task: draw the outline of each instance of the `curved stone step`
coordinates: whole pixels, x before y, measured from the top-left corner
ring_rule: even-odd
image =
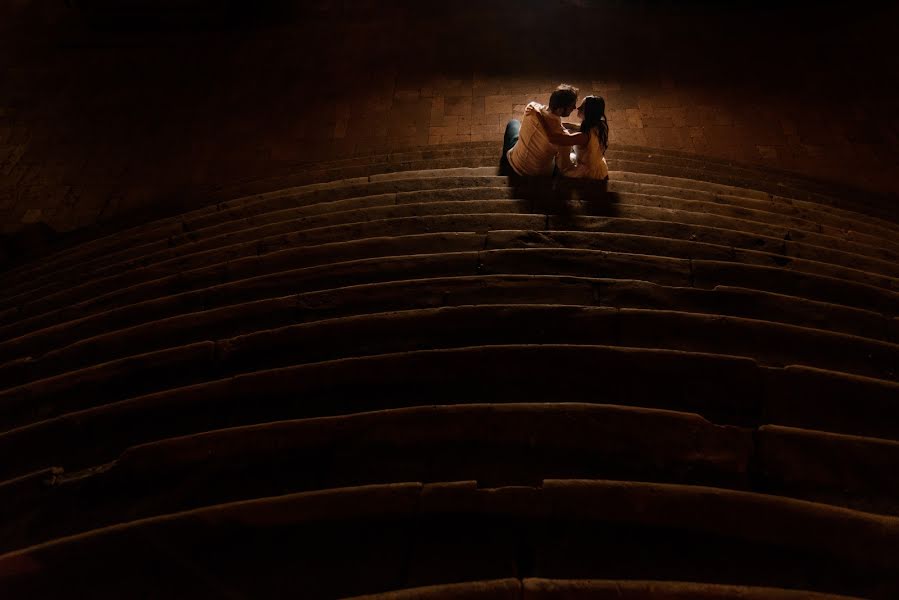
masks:
[[[832,231],[831,235],[850,241],[859,241],[866,240],[869,245],[875,240],[892,240],[896,234],[878,222],[871,223],[863,219],[864,215],[835,209],[793,199],[767,195],[759,197],[729,193],[733,190],[712,191],[682,187],[677,187],[670,181],[660,180],[656,183],[649,183],[637,180],[614,179],[608,182],[607,188],[610,193],[621,194],[631,193],[699,201],[709,204],[717,204],[737,210],[749,210],[777,215],[781,218],[792,218],[819,225]],[[882,255],[885,259],[895,256],[895,252]]]
[[[236,271],[243,269],[241,263],[251,263],[255,268],[247,274],[262,275],[282,263],[285,256],[296,260],[294,266],[311,264],[305,257],[312,255],[326,257],[325,251],[334,247],[334,261],[345,259],[347,254],[336,251],[343,247],[332,241],[330,246],[320,245],[314,249],[296,250],[291,255],[285,250],[279,251],[280,255],[257,259],[252,257],[223,264],[236,253],[236,249],[224,249],[218,256],[214,251],[205,262],[219,260],[223,262],[184,271],[185,264],[170,267],[176,274],[170,275],[166,262],[152,266],[131,270],[102,279],[90,281],[32,301],[28,307],[30,314],[49,311],[55,305],[72,305],[90,298],[86,305],[114,306],[104,302],[130,296],[134,300],[150,299],[161,292],[184,291],[233,279]],[[614,235],[604,232],[586,232],[581,234],[553,231],[541,235],[513,236],[504,232],[491,232],[488,239],[488,248],[529,245],[539,245],[596,248],[617,251],[696,258],[731,260],[736,257],[736,251],[726,246],[715,248],[711,244],[645,236],[635,237],[631,234]],[[767,264],[792,264],[794,259],[744,252],[739,255],[748,262]],[[692,238],[696,236],[696,229],[679,230],[671,225],[646,223],[646,227],[664,235],[675,235]],[[704,238],[716,242],[729,242],[727,232],[701,231]],[[473,249],[477,247],[454,244],[445,246],[435,245],[426,247],[430,251]],[[594,228],[622,228],[622,223],[609,225],[590,222]],[[383,254],[383,250],[366,243],[373,255]],[[745,244],[755,246],[756,239],[750,238]],[[810,268],[802,259],[797,263],[801,267]],[[354,258],[363,258],[364,254],[351,254]],[[794,255],[791,244],[786,251]],[[16,317],[23,318],[25,314],[16,313]],[[246,251],[255,249],[249,244]],[[142,283],[144,287],[134,287]]]
[[[550,249],[525,248],[468,253],[395,257],[388,261],[371,259],[294,270],[257,277],[137,303],[86,316],[82,306],[71,307],[8,326],[2,330],[6,336],[15,338],[1,346],[0,355],[6,360],[23,355],[23,349],[32,348],[31,340],[48,341],[59,335],[87,338],[113,330],[180,314],[293,293],[377,281],[442,276],[485,274],[537,274],[624,278],[636,277],[675,286],[712,288],[721,285],[767,289],[787,295],[880,311],[896,310],[895,293],[825,277],[783,272],[778,269],[733,264],[718,261],[665,259],[657,257],[608,253],[594,250]],[[476,240],[461,239],[460,243],[466,244]],[[146,293],[138,290],[136,300]],[[256,268],[251,261],[247,266],[251,270]],[[37,332],[34,338],[27,336],[31,332]]]
[[[112,463],[80,473],[56,474],[52,482],[17,499],[18,506],[4,503],[0,525],[0,553],[115,523],[221,503],[310,490],[411,481],[477,480],[483,488],[501,485],[537,485],[545,479],[570,478],[631,480],[686,483],[746,489],[752,440],[750,430],[713,425],[696,415],[657,410],[586,404],[477,404],[452,406],[432,406],[302,420],[284,421],[208,432],[131,447]],[[84,507],[78,511],[63,510],[67,506]]]
[[[888,338],[887,320],[875,313],[787,296],[745,289],[723,287],[712,290],[664,286],[641,281],[541,275],[481,275],[404,280],[352,286],[256,301],[174,316],[78,340],[76,336],[66,337],[67,329],[19,338],[15,347],[6,346],[7,353],[18,351],[19,355],[30,356],[28,360],[17,359],[0,365],[0,377],[8,387],[133,354],[146,352],[207,339],[220,339],[255,331],[328,318],[408,309],[495,303],[548,304],[642,308],[746,317],[851,334],[857,336],[896,342],[899,338]],[[0,421],[9,425],[8,418]]]
[[[571,580],[527,578],[523,580],[515,579],[506,579],[426,586],[354,597],[350,600],[446,600],[450,599],[493,600],[731,600],[851,600],[850,596],[766,587],[757,587],[676,581],[593,580]]]
[[[899,479],[895,476],[899,469],[899,441],[895,441],[814,431],[765,424],[757,433],[754,463],[760,473],[762,484],[761,491],[787,495],[830,504],[848,505],[859,510],[897,515],[899,511]]]
[[[147,246],[134,247],[123,254],[103,257],[108,266],[98,270],[94,276],[103,276],[118,272],[130,265],[130,261],[139,258],[141,264],[216,247],[228,246],[286,232],[356,222],[416,215],[452,213],[454,206],[475,213],[513,211],[516,206],[523,211],[553,212],[554,206],[537,206],[530,209],[526,203],[471,202],[467,190],[434,190],[426,192],[369,196],[353,200],[349,206],[361,204],[371,206],[315,215],[316,211],[329,207],[319,205],[275,211],[261,216],[241,218],[163,240]],[[877,254],[875,250],[828,235],[765,224],[757,211],[748,216],[757,219],[736,218],[727,214],[713,215],[708,211],[722,211],[717,204],[695,201],[686,201],[641,195],[623,194],[622,199],[607,203],[579,203],[578,211],[628,218],[682,222],[763,236],[771,239],[767,245],[773,251],[822,260],[829,260],[877,273],[896,274],[894,262],[899,248],[883,260],[858,253]],[[64,288],[66,280],[60,280],[58,272],[55,281],[31,290],[30,295],[46,295],[48,291]],[[27,300],[30,294],[24,292],[6,300],[4,305]],[[681,204],[680,210],[671,208],[673,202]],[[501,196],[506,189],[498,188],[495,195]],[[479,193],[473,199],[494,195]],[[95,262],[83,268],[100,268]],[[637,200],[649,205],[627,204]],[[476,188],[480,193],[494,188]],[[759,248],[760,242],[756,241],[750,248]],[[456,201],[461,204],[445,203],[440,200]],[[424,201],[428,202],[427,207],[416,206]],[[843,257],[842,252],[850,252],[853,256]],[[346,201],[340,201],[335,204],[347,206]],[[731,215],[740,213],[724,210]],[[342,208],[330,203],[331,208]]]
[[[522,583],[519,579],[511,578],[498,580],[443,584],[432,586],[419,587],[402,590],[353,597],[353,600],[450,600],[454,599],[465,600],[519,600],[523,598]]]
[[[478,489],[473,482],[422,485],[417,483],[371,486],[295,494],[220,505],[137,521],[49,542],[0,557],[2,584],[15,595],[51,596],[76,591],[83,580],[95,598],[121,597],[125,587],[195,598],[222,589],[257,596],[301,594],[305,597],[330,597],[441,583],[449,570],[455,580],[510,578],[525,569],[541,578],[671,579],[674,574],[691,581],[761,585],[887,598],[899,591],[899,557],[892,551],[899,542],[899,519],[782,498],[696,486],[606,481],[546,480],[541,488],[517,487]],[[197,578],[197,570],[215,577]],[[180,561],[170,560],[175,547]],[[113,569],[118,577],[104,577]]]
[[[739,178],[740,184],[734,189],[752,189],[756,182],[762,182],[768,190],[764,194],[789,194],[791,200],[811,203],[837,211],[834,205],[846,202],[853,205],[858,214],[864,214],[868,211],[882,209],[882,202],[852,202],[852,198],[872,195],[857,189],[806,178],[794,173],[691,154],[666,149],[627,145],[615,143],[606,155],[612,160],[623,159],[638,165],[646,163],[657,163],[681,178],[686,166],[703,178],[706,185],[714,183],[702,177],[704,172]],[[425,157],[415,150],[405,153],[352,157],[308,165],[308,169],[322,171],[342,166],[357,166],[362,164],[398,162],[434,156],[434,152],[442,151],[456,157],[470,155],[499,157],[501,144],[497,142],[473,143],[468,147],[431,146],[424,151]],[[302,175],[295,175],[293,184],[288,177],[272,178],[266,181],[253,182],[258,190],[269,190],[287,187],[302,181]],[[220,192],[222,199],[249,193],[238,189]],[[896,221],[890,210],[885,219],[878,220],[888,227],[896,228]],[[877,217],[864,216],[873,222]],[[851,211],[841,210],[848,215]],[[718,182],[719,187],[727,185]]]
[[[875,216],[868,212],[868,207],[860,207],[849,202],[842,206],[842,199],[825,198],[816,200],[796,198],[785,189],[777,186],[770,190],[756,189],[751,182],[743,181],[741,185],[731,185],[706,181],[701,177],[697,178],[685,177],[683,173],[677,169],[658,171],[652,168],[643,171],[638,163],[621,163],[622,169],[610,169],[610,184],[618,185],[624,182],[665,186],[682,190],[678,195],[686,191],[701,193],[710,193],[722,198],[752,199],[773,203],[786,203],[812,210],[816,213],[822,213],[841,216],[861,232],[869,231],[874,234],[876,230],[890,231],[896,228],[895,220],[881,218],[885,214],[881,211]]]
[[[489,159],[483,164],[499,166],[501,146],[495,143],[468,142],[468,146],[449,144],[442,144],[386,154],[372,154],[325,161],[303,165],[302,169],[292,173],[259,179],[247,180],[215,190],[210,197],[221,201],[244,196],[256,195],[274,190],[316,183],[326,183],[343,179],[347,176],[371,175],[383,172],[394,172],[398,170],[411,170],[410,165],[429,160],[461,160],[473,157]],[[448,162],[453,167],[459,163]]]
[[[420,309],[340,317],[280,327],[216,341],[214,363],[212,342],[177,348],[121,359],[28,383],[0,392],[0,402],[5,416],[33,421],[42,416],[59,413],[58,398],[92,397],[95,402],[112,402],[148,391],[158,391],[185,381],[201,381],[213,374],[228,374],[350,357],[425,349],[514,344],[564,344],[611,345],[635,348],[656,348],[747,357],[767,366],[804,365],[892,380],[898,378],[899,345],[825,331],[745,318],[661,310],[577,306],[496,304]]]
[[[6,429],[52,417],[70,410],[76,410],[86,403],[100,403],[118,400],[159,390],[216,378],[216,344],[210,340],[136,354],[39,379],[0,391],[0,427]]]
[[[605,347],[548,345],[542,346],[501,346],[404,353],[325,362],[257,372],[217,381],[178,388],[108,405],[96,406],[98,397],[66,397],[67,409],[80,411],[0,434],[0,445],[9,461],[0,464],[0,473],[5,479],[53,465],[76,470],[112,460],[126,447],[162,438],[249,423],[436,403],[455,404],[472,397],[472,388],[481,390],[476,397],[491,397],[498,401],[543,402],[552,399],[632,405],[697,412],[721,423],[775,423],[899,439],[897,425],[887,417],[895,412],[896,383],[800,368],[759,369],[753,361],[726,356],[671,351]],[[805,409],[810,396],[837,410],[823,415]],[[84,438],[107,440],[103,448],[83,445]],[[848,414],[833,427],[831,415]],[[432,390],[424,398],[421,389]]]
[[[764,410],[763,422],[808,429],[899,440],[899,403],[895,402],[899,394],[899,383],[801,366],[789,366],[785,368],[760,368],[760,375],[764,380],[763,404]],[[865,392],[858,392],[863,387]]]
[[[692,285],[702,288],[711,288],[721,285],[758,289],[875,311],[890,316],[895,315],[896,305],[895,293],[876,287],[826,276],[766,266],[707,260],[692,260],[691,265]]]
[[[340,181],[328,184],[304,186],[298,190],[281,190],[260,197],[239,198],[218,205],[208,206],[174,217],[156,221],[62,251],[52,257],[43,258],[38,264],[27,264],[1,275],[10,294],[19,294],[37,285],[44,285],[55,280],[64,272],[76,272],[95,271],[107,261],[132,257],[167,248],[171,236],[185,233],[219,221],[223,215],[230,217],[236,211],[247,211],[249,206],[264,200],[278,209],[340,201],[348,198],[397,194],[414,194],[423,195],[433,189],[454,190],[477,189],[486,185],[506,185],[506,177],[462,177],[456,176],[416,178],[412,173],[408,178],[378,182]],[[86,260],[85,254],[92,255],[91,260]],[[158,228],[162,235],[153,233]],[[246,216],[257,214],[251,211]]]
[[[142,253],[152,249],[153,245],[152,243],[149,247],[145,247],[140,249],[136,248],[132,248],[130,251],[131,254],[127,254],[122,257],[133,256],[135,252]],[[208,210],[207,211],[203,211],[205,215],[201,215],[201,218],[208,218],[214,216],[218,217],[223,214],[221,210],[210,214]],[[877,244],[888,243],[889,237],[885,238],[875,239],[874,240]],[[170,240],[168,242],[164,239],[154,243],[163,250],[165,246],[158,246],[161,244],[164,242],[169,243],[176,243]],[[188,225],[186,222],[181,225],[186,228]],[[492,179],[504,180],[504,178],[494,178]],[[321,190],[311,192],[313,193],[317,193],[321,192]],[[835,230],[836,234],[840,232]],[[409,174],[403,174],[405,176]],[[277,197],[274,198],[277,200]],[[899,246],[896,247],[899,248]]]
[[[534,578],[523,580],[522,585],[525,600],[689,600],[849,600],[850,596],[811,592],[807,590],[700,583],[677,581],[587,580],[555,580]],[[495,582],[485,589],[502,590],[506,584]]]
[[[780,253],[811,255],[824,260],[836,260],[857,266],[860,259],[822,248],[817,249],[799,244],[706,227],[696,227],[675,223],[592,217],[562,218],[550,217],[550,226],[554,229],[580,229],[605,232],[614,231],[639,232],[656,236],[686,238],[721,244],[737,243],[750,247],[762,247],[778,254],[756,252],[748,250],[732,250],[732,256],[742,261],[766,265],[771,264],[797,270],[844,278],[890,289],[899,285],[894,278],[820,261],[784,256]],[[70,304],[85,296],[92,298],[83,302],[80,307],[101,304],[107,299],[101,292],[140,277],[151,277],[167,267],[180,274],[169,278],[177,289],[182,289],[183,269],[195,269],[260,251],[260,245],[251,240],[218,250],[200,251],[182,258],[174,258],[144,269],[143,275],[126,272],[120,276],[112,276],[33,301],[7,317],[8,321],[20,321],[0,330],[8,337],[20,335],[30,316],[37,316],[59,304]],[[502,215],[492,213],[480,215],[455,215],[396,218],[318,228],[268,238],[272,244],[284,239],[293,244],[327,243],[335,237],[381,235],[399,232],[410,233],[409,229],[476,229],[529,225],[539,229],[541,217],[534,215]],[[221,280],[223,264],[218,270],[204,272],[200,282],[204,284]],[[454,210],[455,203],[427,204],[425,211],[431,211],[442,205],[444,210]],[[121,272],[134,267],[131,263],[124,263],[116,269]],[[496,210],[501,200],[486,206],[486,210]],[[697,258],[719,258],[706,252]],[[37,319],[42,325],[53,324],[51,315],[51,321]],[[654,252],[667,253],[664,244]],[[419,205],[409,205],[415,211]],[[162,291],[169,289],[160,285]]]
[[[859,202],[859,198],[836,198],[832,196],[803,190],[776,182],[760,180],[750,176],[735,176],[725,173],[679,166],[666,165],[658,163],[625,159],[609,159],[610,171],[636,172],[698,181],[738,188],[751,189],[784,196],[796,196],[800,199],[846,207],[853,211],[876,216],[885,224],[896,223],[895,217],[892,210],[884,204],[864,202]]]
[[[49,485],[25,491],[27,498],[17,498],[19,506],[5,504],[1,553],[78,532],[150,516],[238,500],[309,490],[408,481],[478,480],[479,487],[538,484],[545,479],[606,479],[698,484],[770,493],[895,516],[899,507],[899,489],[892,475],[899,464],[899,442],[839,435],[767,425],[755,432],[755,445],[750,430],[716,426],[693,414],[598,405],[485,404],[398,409],[346,416],[278,422],[222,430],[169,439],[130,448],[113,463],[81,473],[56,474]],[[754,473],[751,485],[748,476],[751,456]],[[63,507],[84,506],[77,514]]]
[[[894,223],[881,221],[865,214],[838,209],[830,206],[779,196],[747,188],[716,185],[689,179],[622,171],[613,173],[614,177],[608,182],[607,189],[613,192],[628,192],[645,193],[688,200],[699,200],[769,212],[781,215],[804,218],[816,223],[829,223],[841,230],[851,229],[854,233],[869,235],[890,243],[899,227]],[[556,196],[567,190],[580,194],[595,194],[597,186],[589,181],[560,179],[553,185],[551,180],[538,178],[516,181],[501,177],[482,177],[475,182],[459,179],[451,185],[457,188],[464,180],[467,188],[476,185],[498,186],[519,191],[532,196],[536,193],[550,193],[554,187]],[[221,208],[249,212],[237,214],[256,214],[307,204],[305,197],[310,193],[303,187],[278,190],[222,203]],[[202,212],[192,228],[199,223],[209,223],[214,216]],[[403,191],[370,186],[368,194],[386,191]],[[289,202],[295,196],[300,204]],[[346,185],[335,182],[329,185]],[[395,175],[391,177],[405,177],[405,175]]]
[[[257,225],[328,212],[366,208],[368,204],[408,204],[425,201],[456,200],[519,199],[531,201],[536,209],[561,207],[563,202],[587,198],[592,203],[608,200],[612,201],[611,207],[631,204],[717,214],[763,224],[777,225],[824,235],[823,239],[853,240],[872,247],[872,252],[883,246],[894,246],[894,252],[885,258],[894,259],[899,252],[899,245],[894,242],[897,232],[882,230],[870,235],[853,230],[851,234],[846,230],[851,223],[841,219],[838,226],[824,225],[814,218],[818,214],[796,213],[795,207],[790,214],[770,209],[777,204],[771,201],[745,200],[740,205],[722,201],[723,197],[740,199],[738,197],[707,193],[701,198],[702,192],[656,185],[637,184],[630,189],[614,190],[607,196],[598,190],[597,186],[580,182],[556,184],[555,189],[542,189],[536,181],[534,187],[513,185],[376,194],[317,204],[294,200],[290,197],[277,197],[203,216],[191,223],[185,237],[194,241],[200,235],[207,237],[242,228],[249,224]],[[615,188],[627,188],[627,182],[615,182]],[[210,221],[215,216],[218,222]]]
[[[418,405],[464,404],[475,398],[490,398],[497,402],[589,402],[696,412],[718,423],[758,424],[762,401],[760,370],[754,361],[735,357],[683,352],[612,347],[543,345],[539,346],[495,346],[407,352],[331,361],[259,371],[98,406],[102,399],[86,395],[50,398],[52,403],[64,402],[70,413],[0,433],[0,481],[52,466],[62,466],[68,470],[85,468],[113,460],[127,447],[159,439],[234,426],[278,420],[326,416]],[[85,444],[85,439],[104,439],[103,445]],[[864,382],[854,386],[860,394],[866,389]]]
[[[85,315],[82,307],[62,309],[0,329],[4,337],[13,338],[4,348],[14,347],[27,342],[23,336],[32,331],[39,331],[50,339],[64,331],[82,337],[90,337],[104,332],[181,314],[318,289],[326,289],[370,282],[398,280],[443,276],[474,275],[478,273],[478,251],[393,256],[387,261],[382,257],[368,258],[296,269],[247,278],[203,289],[179,293],[137,302],[105,311]],[[244,266],[251,271],[254,266],[251,262]]]
[[[264,225],[289,222],[288,216],[304,217],[305,227],[314,228],[332,226],[348,221],[397,218],[410,215],[447,213],[457,207],[465,212],[514,212],[516,208],[529,213],[534,202],[520,201],[515,204],[486,200],[493,196],[512,195],[507,188],[475,188],[474,198],[467,198],[470,192],[439,190],[370,196],[266,213],[261,217],[247,217],[201,229],[203,235],[221,239],[217,234],[240,234],[244,229],[253,230]],[[771,234],[762,239],[743,234],[733,233],[718,242],[753,248],[763,248],[779,254],[841,265],[852,269],[894,278],[899,274],[899,267],[895,261],[898,255],[890,255],[890,261],[857,253],[869,251],[856,244],[812,232],[806,233],[790,230],[782,236],[780,231],[766,231]],[[29,303],[29,314],[42,307],[52,306],[54,302],[70,303],[140,281],[141,270],[149,275],[163,271],[159,263],[140,269],[111,268],[112,275],[103,276],[107,271],[97,272],[99,279],[73,285],[61,279],[11,297],[3,302],[3,306]],[[619,194],[625,203],[616,202],[607,209],[586,203],[578,203],[576,210],[580,212],[616,212],[620,218],[670,217],[670,205],[660,214],[643,214],[667,203],[665,197],[627,194]],[[185,235],[170,237],[167,245],[204,252],[195,236],[201,232],[192,232]],[[715,203],[678,201],[693,208],[692,213],[697,212],[696,204],[713,211],[719,208]],[[643,207],[626,204],[639,198],[652,206]],[[225,246],[224,253],[228,253],[229,235],[221,241]],[[737,225],[730,221],[719,225],[738,226],[744,219],[738,218]],[[889,286],[883,277],[868,277]],[[726,214],[742,214],[724,207]],[[467,200],[441,201],[462,196]],[[165,255],[171,254],[175,250],[163,248]],[[186,246],[179,238],[192,241]],[[336,213],[331,213],[330,208],[338,209]],[[791,241],[783,241],[785,235]]]
[[[885,243],[892,243],[896,232],[888,229],[873,229],[870,236],[863,233],[871,225],[851,219],[849,215],[836,215],[818,210],[806,203],[801,211],[786,199],[774,200],[764,193],[761,197],[734,195],[743,190],[724,188],[731,194],[672,186],[681,181],[655,177],[648,179],[638,174],[627,174],[637,181],[614,180],[609,182],[608,190],[620,195],[659,196],[684,202],[701,201],[705,207],[721,210],[751,210],[754,214],[765,213],[776,219],[798,219],[807,227],[825,222],[833,225],[819,225],[834,237],[863,241],[875,246],[868,251],[876,251]],[[203,214],[189,223],[185,220],[185,227],[192,231],[236,217],[247,217],[308,206],[305,193],[294,200],[289,191],[261,196],[257,199],[246,199],[234,203],[233,207],[213,214]],[[597,186],[575,180],[557,182],[554,190],[548,187],[550,180],[535,180],[530,183],[510,185],[506,177],[481,178],[481,184],[497,190],[497,195],[491,198],[536,197],[556,198],[556,204],[567,197],[596,196]],[[483,199],[487,198],[476,193],[484,189],[476,187],[459,188],[454,194],[455,199]],[[412,192],[398,192],[397,199],[401,202]],[[366,195],[383,191],[382,187],[370,190]],[[883,257],[889,260],[895,259],[896,252]]]

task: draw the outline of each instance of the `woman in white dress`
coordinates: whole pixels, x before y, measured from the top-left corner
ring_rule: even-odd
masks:
[[[607,180],[608,176],[608,166],[604,157],[605,152],[608,146],[608,136],[609,130],[605,112],[605,101],[601,96],[586,96],[577,110],[578,117],[582,119],[580,130],[581,134],[574,140],[576,145],[571,149],[562,147],[557,156],[557,167],[563,176]],[[542,122],[544,117],[538,113]]]

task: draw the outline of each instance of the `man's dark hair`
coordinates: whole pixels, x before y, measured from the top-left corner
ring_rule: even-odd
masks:
[[[550,95],[549,106],[550,110],[554,110],[560,108],[564,108],[576,104],[579,91],[579,89],[573,86],[566,84],[560,84],[554,92]]]

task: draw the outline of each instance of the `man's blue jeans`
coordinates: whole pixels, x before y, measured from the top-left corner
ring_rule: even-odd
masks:
[[[508,150],[512,148],[518,141],[521,124],[519,120],[513,119],[507,123],[504,138],[504,143],[500,163],[499,174],[505,176],[513,176],[517,174],[508,162],[507,155]]]

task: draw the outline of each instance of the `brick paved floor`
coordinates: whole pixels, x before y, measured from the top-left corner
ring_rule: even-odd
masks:
[[[607,98],[611,143],[642,145],[779,168],[895,194],[899,189],[899,103],[890,86],[897,61],[889,52],[888,17],[897,13],[852,13],[837,24],[834,11],[812,21],[803,16],[752,12],[752,24],[743,15],[665,5],[613,2],[492,3],[488,9],[464,2],[442,5],[401,2],[322,2],[308,4],[303,14],[255,28],[135,32],[85,28],[74,14],[65,12],[22,30],[47,29],[45,38],[22,34],[0,42],[0,227],[5,234],[40,221],[61,232],[116,218],[161,203],[178,203],[234,181],[287,173],[308,161],[466,141],[500,140],[506,120],[520,115],[528,100],[544,101],[561,80]]]

